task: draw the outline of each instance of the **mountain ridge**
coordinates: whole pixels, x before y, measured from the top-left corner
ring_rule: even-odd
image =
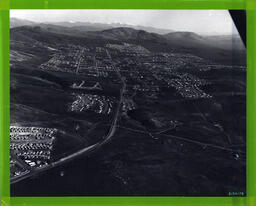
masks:
[[[33,39],[40,42],[55,44],[70,43],[82,45],[85,44],[96,44],[103,45],[107,43],[130,43],[140,45],[153,52],[167,52],[190,53],[200,57],[219,62],[235,62],[239,60],[241,55],[245,55],[245,48],[240,38],[231,36],[217,37],[212,36],[205,37],[192,32],[174,32],[164,35],[157,34],[131,28],[123,27],[115,28],[99,31],[76,31],[71,28],[43,24],[41,25],[31,26],[29,25],[21,27],[12,28],[10,32],[10,39],[22,39],[27,42],[31,42]]]
[[[166,34],[175,31],[170,29],[157,28],[149,26],[130,25],[126,24],[116,23],[108,23],[110,24],[104,23],[100,23],[94,22],[96,23],[86,22],[80,22],[82,21],[72,22],[65,21],[59,22],[43,22],[45,23],[40,22],[36,22],[30,21],[13,17],[11,18],[10,19],[10,27],[12,28],[20,26],[31,25],[48,24],[72,28],[76,28],[77,29],[83,27],[85,32],[85,30],[90,31],[97,31],[121,27],[126,27],[133,28],[139,30],[144,30],[148,32],[150,32],[162,34]]]

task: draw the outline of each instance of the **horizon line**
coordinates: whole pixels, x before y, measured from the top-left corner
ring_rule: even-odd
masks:
[[[10,14],[10,19],[15,19],[29,21],[35,23],[39,23],[43,24],[50,23],[48,24],[54,23],[63,23],[67,22],[71,24],[80,23],[85,23],[109,25],[118,24],[127,26],[126,28],[130,28],[129,26],[139,27],[152,28],[162,30],[171,31],[165,34],[178,32],[185,32],[192,33],[203,36],[229,36],[236,35],[241,36],[237,33],[220,33],[216,32],[211,34],[206,32],[204,33],[200,33],[192,31],[184,30],[178,30],[162,28],[158,27],[150,26],[138,25],[123,23],[117,22],[105,23],[101,22],[83,21],[71,21],[73,20],[67,21],[37,21],[24,18],[12,17]],[[121,27],[115,27],[118,28],[125,28],[124,26],[119,26]],[[25,26],[30,26],[28,25],[22,25]],[[154,32],[148,32],[151,33],[156,33]],[[68,27],[66,26],[61,26],[64,27]],[[106,30],[108,29],[104,29],[102,30]],[[164,35],[164,34],[160,34],[160,35]],[[114,26],[113,30],[115,28]],[[51,24],[53,25],[55,24]]]

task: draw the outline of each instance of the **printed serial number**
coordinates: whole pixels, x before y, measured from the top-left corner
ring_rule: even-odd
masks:
[[[241,191],[236,192],[232,191],[233,192],[228,192],[228,196],[244,196],[245,194],[245,192]]]

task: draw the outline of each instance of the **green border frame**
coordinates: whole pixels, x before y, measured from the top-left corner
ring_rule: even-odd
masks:
[[[256,69],[256,58],[253,58],[256,54],[256,0],[0,0],[0,192],[1,204],[5,206],[13,205],[15,206],[22,205],[26,206],[43,205],[51,206],[62,205],[88,205],[92,206],[113,205],[130,205],[134,206],[155,205],[153,206],[164,205],[195,206],[201,205],[206,206],[213,206],[217,205],[224,206],[256,206],[256,165],[254,164],[256,159],[256,127],[254,127],[256,120],[256,110],[253,105],[256,105],[256,96],[254,96],[256,89]],[[247,13],[247,196],[245,197],[10,197],[9,159],[9,140],[10,104],[9,49],[9,9],[246,9]]]

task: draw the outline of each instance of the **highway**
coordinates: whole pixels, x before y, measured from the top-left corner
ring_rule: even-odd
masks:
[[[82,56],[84,52],[84,49],[83,49],[80,51],[78,63],[76,70],[76,73],[77,75],[80,67]]]
[[[30,171],[31,172],[20,177],[11,178],[11,184],[15,183],[30,177],[38,174],[42,172],[71,161],[79,156],[85,155],[95,151],[101,147],[104,144],[111,140],[111,139],[115,133],[122,103],[123,101],[123,96],[126,89],[126,84],[120,73],[120,71],[116,68],[114,64],[112,62],[112,65],[117,74],[121,81],[122,85],[120,91],[120,97],[115,113],[114,117],[109,130],[106,136],[103,137],[101,141],[95,144],[82,149],[74,153],[62,158],[59,160],[48,165],[44,167],[34,169]],[[106,50],[107,53],[110,59],[112,60],[112,59],[108,51]]]
[[[56,166],[68,161],[69,161],[79,156],[89,152],[91,151],[95,151],[95,149],[99,148],[104,144],[109,141],[114,134],[115,133],[118,120],[119,116],[120,109],[123,101],[123,95],[126,89],[126,84],[120,73],[118,69],[116,69],[114,64],[112,64],[112,65],[117,73],[122,83],[122,86],[120,90],[120,97],[116,111],[111,125],[108,133],[104,138],[103,136],[103,141],[101,141],[95,144],[80,150],[75,153],[72,154],[63,158],[56,162],[52,163],[52,166]]]

